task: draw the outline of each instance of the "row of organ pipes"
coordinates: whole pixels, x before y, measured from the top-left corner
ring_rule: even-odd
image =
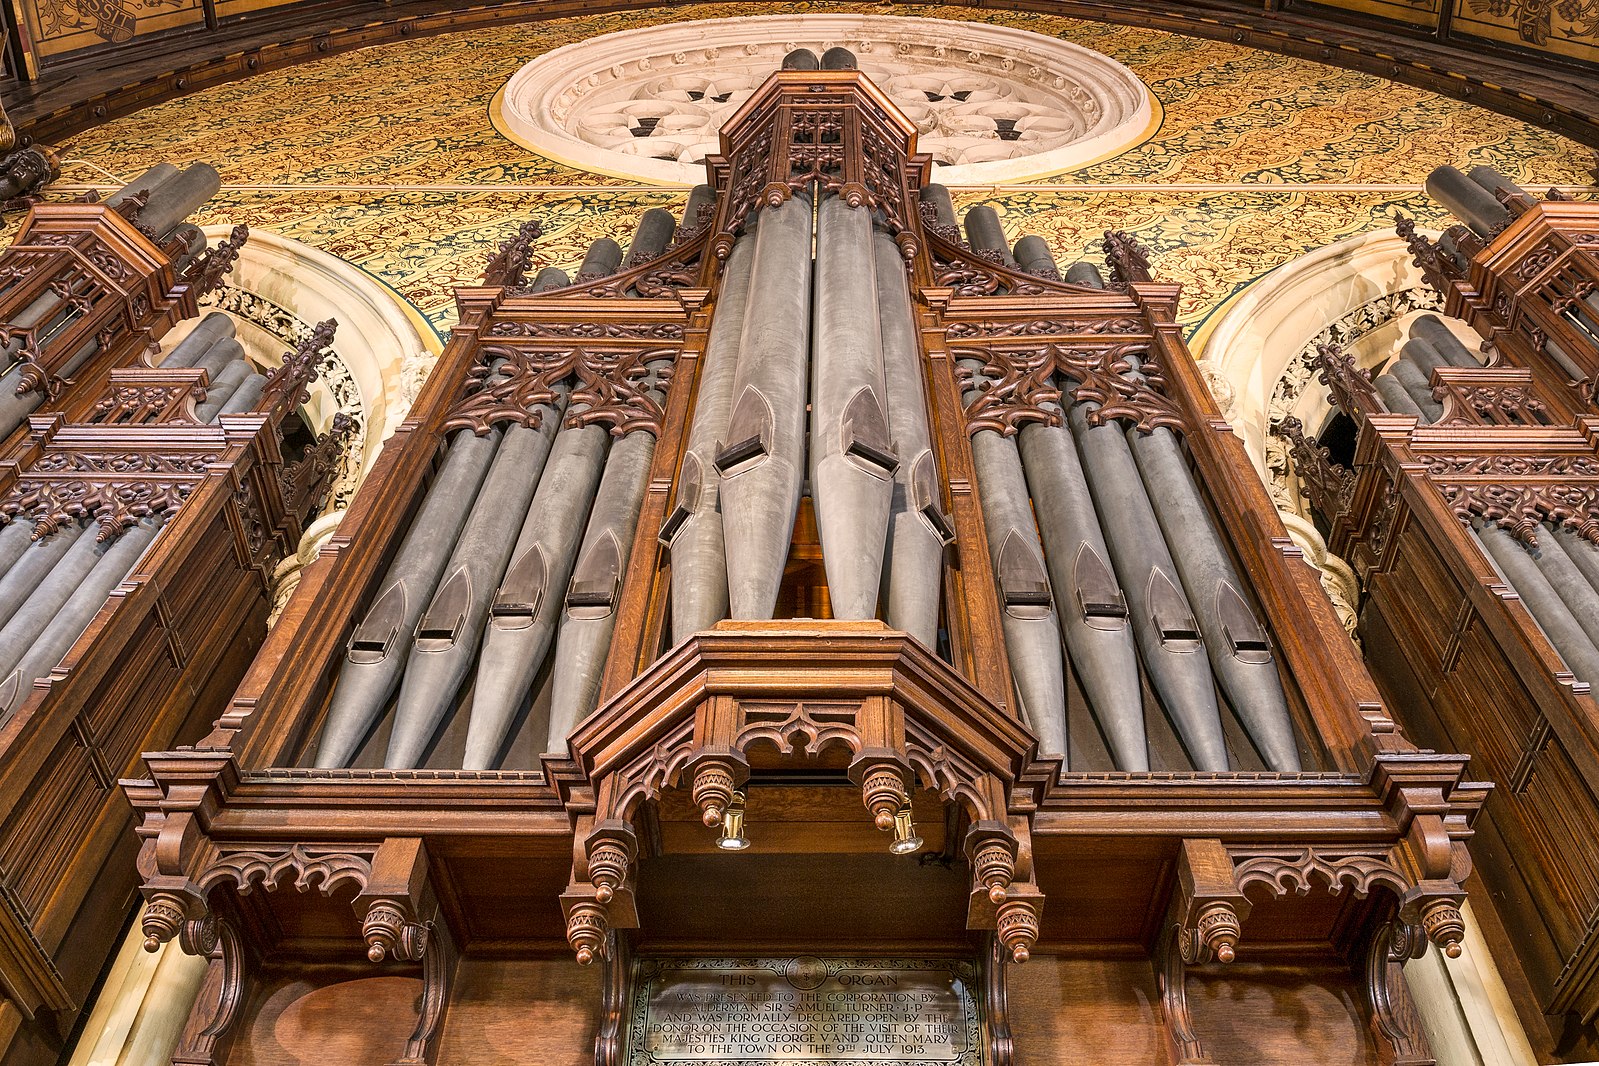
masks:
[[[1506,583],[1515,590],[1576,678],[1591,683],[1599,681],[1599,547],[1567,524],[1545,522],[1530,541],[1522,540],[1496,522],[1473,519],[1469,533]],[[1473,351],[1438,316],[1427,314],[1414,319],[1399,353],[1373,376],[1373,385],[1388,412],[1413,416],[1421,426],[1435,424],[1444,414],[1430,378],[1435,367],[1481,368],[1488,363]],[[1493,167],[1475,166],[1468,172],[1443,165],[1428,175],[1427,192],[1460,219],[1479,242],[1492,242],[1535,198]],[[1599,297],[1590,295],[1564,314],[1599,343]],[[1441,236],[1437,246],[1465,276],[1471,257],[1452,231]],[[1575,380],[1586,376],[1553,341],[1545,341],[1544,351]]]
[[[935,649],[939,647],[942,574],[953,532],[942,506],[921,343],[904,261],[892,237],[869,210],[802,191],[754,216],[726,257],[671,510],[658,536],[670,547],[670,638],[676,644],[724,619],[773,618],[803,498],[813,505],[833,618],[880,619]],[[655,440],[642,428],[612,441],[605,427],[576,424],[564,398],[539,410],[536,426],[452,434],[436,479],[348,646],[313,760],[319,768],[352,766],[500,768],[517,734],[561,756],[571,730],[595,709],[621,575],[630,552]],[[1059,411],[1060,425],[1028,425],[1014,438],[983,429],[972,439],[983,516],[1002,595],[1006,643],[1021,713],[1050,757],[1068,758],[1066,661],[1074,666],[1117,770],[1147,771],[1144,677],[1198,770],[1230,768],[1219,699],[1231,705],[1266,768],[1296,772],[1301,759],[1274,653],[1173,432],[1095,423],[1093,403]],[[1029,235],[1009,248],[991,207],[974,207],[964,218],[971,246],[1058,279],[1045,242]],[[671,237],[673,218],[657,209],[643,216],[627,261],[658,253]],[[619,246],[605,238],[590,247],[577,280],[613,273],[624,263]],[[464,754],[444,750],[442,735],[453,716],[466,716]],[[922,191],[948,225],[956,221],[948,191],[933,185]],[[568,277],[551,266],[535,276],[534,292],[558,289]],[[1066,273],[1073,282],[1103,288],[1097,269],[1083,262]],[[685,226],[713,199],[704,186],[690,196]],[[548,712],[535,690],[548,670]]]
[[[152,515],[124,531],[68,520],[58,528],[37,528],[27,521],[13,520],[0,529],[0,723],[25,700],[32,685],[57,665],[156,537],[164,519]],[[103,201],[114,208],[136,196],[145,202],[136,219],[161,245],[180,240],[183,250],[174,265],[179,271],[206,247],[203,232],[185,218],[221,188],[216,170],[201,162],[184,169],[162,162],[144,172]],[[234,335],[234,324],[227,315],[213,311],[159,363],[164,367],[202,367],[210,373],[207,394],[195,407],[196,419],[209,425],[219,414],[250,411],[262,397],[267,377],[254,371]],[[0,440],[9,437],[46,398],[45,389],[22,390],[22,338],[18,335],[0,350],[8,369],[0,376]],[[70,301],[71,294],[51,291],[32,302],[11,324],[26,329],[45,324],[34,336],[41,352],[83,311]],[[92,339],[64,362],[58,374],[67,379],[100,349]]]
[[[220,190],[220,176],[214,168],[200,162],[183,169],[165,161],[149,168],[102,202],[113,208],[133,207],[126,203],[136,197],[143,202],[135,218],[158,245],[181,247],[174,261],[174,270],[180,272],[205,249],[204,233],[186,217]],[[0,375],[0,440],[10,436],[43,402],[47,393],[41,389],[23,390],[23,331],[32,331],[38,348],[46,348],[84,312],[72,299],[73,293],[49,291],[40,296],[6,323],[13,334],[0,349],[0,365],[7,367]],[[68,380],[99,351],[98,341],[91,338],[65,360],[55,374]]]

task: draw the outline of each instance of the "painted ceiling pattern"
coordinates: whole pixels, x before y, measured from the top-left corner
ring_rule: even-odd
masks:
[[[100,126],[62,146],[66,164],[57,196],[76,195],[71,183],[109,185],[103,174],[131,175],[158,160],[211,162],[226,184],[198,221],[245,223],[303,241],[359,266],[407,299],[443,334],[453,316],[452,287],[477,281],[485,259],[521,220],[536,216],[545,226],[540,261],[574,269],[589,242],[604,235],[625,241],[645,209],[682,206],[686,191],[580,171],[536,155],[501,136],[489,121],[490,101],[513,72],[542,52],[595,35],[671,21],[804,10],[882,12],[876,5],[792,3],[671,7],[491,28],[357,51],[197,93]],[[901,4],[904,14],[992,22],[1068,39],[1123,62],[1145,81],[1164,108],[1164,123],[1152,138],[1117,157],[1034,183],[955,191],[958,203],[990,202],[1000,210],[1010,237],[1039,232],[1065,263],[1082,256],[1108,227],[1130,230],[1151,248],[1157,274],[1185,286],[1181,318],[1194,329],[1233,293],[1271,269],[1342,237],[1388,227],[1396,207],[1433,225],[1443,218],[1417,186],[1440,163],[1493,165],[1531,188],[1589,186],[1594,153],[1571,140],[1469,105],[1361,73],[1161,31],[1021,13]]]

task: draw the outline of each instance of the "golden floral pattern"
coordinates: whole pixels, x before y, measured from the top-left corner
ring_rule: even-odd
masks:
[[[686,193],[584,172],[536,155],[500,136],[488,117],[494,95],[517,68],[544,51],[599,34],[663,22],[808,9],[812,4],[748,4],[661,8],[504,26],[374,47],[208,89],[105,124],[68,142],[61,197],[99,179],[95,169],[129,175],[160,159],[209,161],[222,172],[225,188],[202,212],[201,222],[243,222],[302,241],[349,261],[390,286],[443,332],[453,315],[452,288],[477,280],[487,255],[523,220],[536,216],[545,227],[538,260],[574,270],[589,242],[604,235],[625,242],[640,214],[654,205],[680,209]],[[1129,229],[1150,247],[1159,276],[1185,285],[1182,320],[1194,328],[1226,298],[1260,274],[1334,240],[1389,226],[1396,206],[1432,225],[1442,218],[1417,186],[1438,163],[1490,164],[1534,188],[1588,185],[1592,154],[1576,142],[1470,105],[1372,76],[1223,43],[1057,16],[902,4],[903,14],[990,22],[1066,38],[1124,62],[1148,84],[1165,109],[1161,129],[1137,148],[1046,182],[956,192],[961,204],[987,201],[1000,209],[1010,236],[1039,232],[1065,264],[1092,250],[1104,228]],[[874,5],[828,4],[825,9],[882,13]]]

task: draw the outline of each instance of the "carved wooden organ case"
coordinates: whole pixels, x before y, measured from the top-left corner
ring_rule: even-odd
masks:
[[[38,204],[0,260],[0,317],[11,367],[5,402],[34,412],[0,446],[0,503],[10,583],[4,585],[7,654],[0,720],[0,1044],[6,1063],[53,1062],[109,957],[136,894],[134,822],[116,780],[134,769],[143,751],[193,740],[204,732],[207,703],[227,698],[264,634],[273,566],[294,547],[329,481],[327,455],[286,464],[279,429],[316,371],[333,324],[271,374],[254,407],[201,423],[195,410],[207,397],[208,370],[151,366],[163,334],[198,311],[197,301],[230,270],[247,235],[242,228],[208,251],[160,245],[138,221],[143,198],[135,195],[115,207],[95,202]],[[37,556],[48,568],[31,595],[13,583]],[[63,584],[79,540],[89,568]],[[52,538],[77,537],[59,558],[50,554]],[[37,604],[46,593],[61,593],[44,616]]]
[[[1065,283],[1052,267],[1029,273],[963,240],[933,199],[911,124],[858,72],[781,71],[736,114],[708,166],[714,197],[698,197],[675,241],[557,288],[529,279],[539,227],[531,223],[491,262],[485,286],[458,291],[460,323],[425,388],[210,734],[194,747],[148,756],[150,780],[125,784],[143,819],[144,928],[152,946],[173,937],[212,957],[213,974],[175,1062],[224,1063],[231,1040],[250,1040],[251,985],[265,972],[370,959],[381,973],[422,974],[420,1015],[388,1038],[396,1063],[436,1062],[464,958],[568,953],[603,970],[595,1062],[622,1062],[632,959],[654,953],[965,951],[982,962],[987,1062],[1011,1063],[1006,974],[1031,955],[1118,952],[1154,959],[1171,1062],[1209,1062],[1185,1002],[1185,968],[1303,951],[1353,967],[1369,987],[1369,1017],[1386,1061],[1431,1062],[1406,1010],[1398,962],[1433,943],[1457,951],[1469,824],[1485,791],[1463,779],[1464,757],[1419,751],[1400,733],[1202,382],[1174,321],[1178,287],[1152,280],[1140,250],[1121,234],[1106,237],[1110,286]],[[706,364],[742,239],[797,209],[808,261],[812,212],[868,218],[909,289],[931,452],[907,507],[939,535],[935,636],[920,641],[874,617],[828,617],[843,594],[815,533],[829,520],[808,497],[795,515],[775,611],[673,637],[675,531],[714,477],[727,484],[778,439],[779,404],[742,420],[738,399],[707,465],[688,450]],[[1238,600],[1264,633],[1234,635],[1281,680],[1298,770],[1270,771],[1234,722],[1221,765],[1197,771],[1144,679],[1151,766],[1121,771],[1098,735],[1074,672],[1053,715],[1053,751],[1023,719],[1006,618],[1035,619],[1052,608],[1038,559],[992,549],[974,461],[974,437],[1009,444],[1031,425],[1061,426],[1064,407],[1091,401],[1094,424],[1174,434],[1243,583]],[[384,575],[416,549],[401,542],[462,441],[547,420],[606,429],[614,453],[638,433],[654,441],[631,542],[613,544],[615,567],[578,565],[552,592],[570,616],[611,618],[594,705],[550,750],[509,742],[491,768],[464,769],[454,690],[431,755],[395,757],[401,725],[377,721],[378,748],[323,758],[345,663],[380,661],[403,626],[442,647],[458,634],[465,606],[407,621]],[[853,407],[839,449],[884,471],[915,466],[866,407]],[[925,835],[924,860],[886,853],[901,817]],[[740,855],[718,853],[735,809],[756,845]],[[1126,620],[1127,603],[1101,588],[1107,626]],[[529,722],[562,697],[532,694]],[[503,586],[494,610],[524,610]]]
[[[1595,670],[1580,617],[1595,545],[1599,540],[1599,420],[1593,405],[1599,336],[1588,301],[1599,288],[1599,214],[1591,204],[1534,200],[1518,192],[1501,198],[1514,218],[1486,241],[1461,224],[1446,233],[1459,250],[1454,257],[1401,218],[1399,228],[1449,316],[1467,321],[1488,343],[1485,365],[1439,367],[1428,382],[1442,413],[1430,421],[1389,411],[1368,374],[1335,349],[1321,353],[1322,374],[1336,405],[1360,426],[1353,469],[1330,462],[1328,452],[1300,434],[1293,456],[1308,496],[1330,525],[1329,545],[1352,562],[1368,588],[1361,615],[1368,659],[1388,695],[1405,707],[1405,725],[1426,743],[1473,752],[1496,788],[1489,798],[1473,851],[1551,1034],[1593,1049],[1599,1005],[1599,794],[1599,709],[1591,690]]]

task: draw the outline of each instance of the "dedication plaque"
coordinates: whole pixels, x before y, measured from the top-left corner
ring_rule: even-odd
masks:
[[[896,959],[800,956],[785,958],[649,959],[638,961],[629,1013],[627,1066],[688,1066],[710,1062],[722,1066],[822,1066],[901,1063],[982,1066],[981,1024],[974,994],[978,971],[970,960],[931,958]]]

